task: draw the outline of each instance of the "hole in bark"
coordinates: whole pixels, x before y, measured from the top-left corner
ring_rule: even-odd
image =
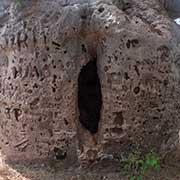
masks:
[[[90,131],[92,134],[97,133],[98,129],[98,126],[100,118],[100,114],[102,103],[101,87],[100,82],[97,71],[96,59],[93,59],[95,60],[89,62],[86,66],[83,67],[80,73],[78,80],[78,104],[80,116],[79,114],[79,120],[83,127]]]
[[[67,155],[68,154],[59,148],[55,147],[53,151],[54,151],[56,160],[62,160],[66,158]]]

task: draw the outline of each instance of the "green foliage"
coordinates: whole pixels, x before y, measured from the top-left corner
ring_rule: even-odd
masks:
[[[151,170],[159,170],[160,168],[160,159],[157,154],[153,151],[152,151],[144,156],[145,157],[142,157],[140,151],[136,150],[132,152],[131,152],[126,156],[121,156],[121,161],[123,164],[124,169],[126,173],[130,174],[129,180],[142,180],[145,175]]]
[[[22,1],[24,0],[16,0],[16,2],[17,6],[21,6],[22,5]]]

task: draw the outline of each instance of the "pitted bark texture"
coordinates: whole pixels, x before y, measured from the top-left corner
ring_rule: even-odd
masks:
[[[133,144],[139,144],[144,151],[154,148],[163,154],[170,151],[177,146],[180,114],[179,93],[179,57],[175,31],[175,27],[158,0],[131,0],[127,1],[93,0],[87,1],[81,0],[48,0],[28,1],[24,0],[20,5],[7,0],[1,8],[0,18],[1,24],[0,35],[0,148],[6,159],[13,161],[34,160],[43,160],[47,158],[68,159],[74,159],[78,156],[81,161],[91,161],[106,154],[119,154]],[[78,96],[78,78],[82,68],[95,57],[97,61],[97,71],[100,80],[102,97],[101,115],[97,133],[93,134],[81,125],[79,121]]]

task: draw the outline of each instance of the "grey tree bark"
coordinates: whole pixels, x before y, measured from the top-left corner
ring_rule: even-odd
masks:
[[[160,0],[160,1],[164,6],[167,10],[170,16],[175,19],[179,17],[180,17],[180,0]]]

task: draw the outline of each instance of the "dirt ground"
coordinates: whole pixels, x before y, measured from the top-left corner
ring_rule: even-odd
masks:
[[[81,168],[79,165],[75,164],[68,167],[62,162],[52,162],[48,164],[20,164],[8,165],[1,162],[0,169],[0,180],[129,180],[128,176],[123,175],[124,173],[120,167],[119,163],[111,160],[105,160],[100,162],[96,163],[90,165],[85,168]],[[159,172],[151,172],[143,179],[150,180],[180,180],[180,162],[172,162],[170,163],[164,163],[162,164]]]

